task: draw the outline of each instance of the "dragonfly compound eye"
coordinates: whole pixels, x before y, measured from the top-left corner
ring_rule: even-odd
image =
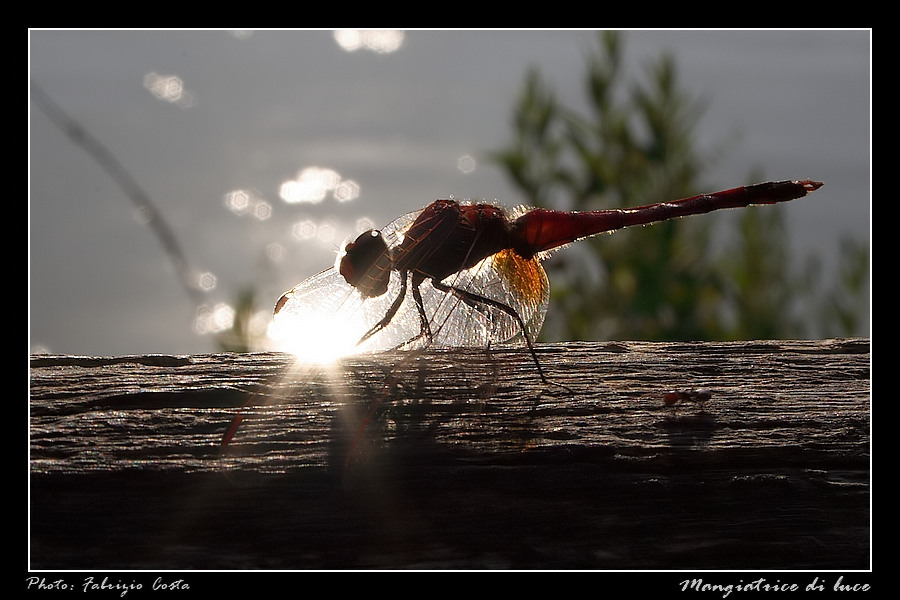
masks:
[[[365,297],[378,297],[387,291],[391,270],[391,260],[387,245],[381,233],[376,230],[370,230],[363,233],[353,242],[346,245],[344,255],[340,261],[340,273],[350,285],[354,287]]]

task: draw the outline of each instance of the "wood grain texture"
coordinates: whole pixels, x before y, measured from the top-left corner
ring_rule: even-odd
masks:
[[[329,367],[300,366],[283,354],[94,357],[35,355],[30,369],[31,567],[51,569],[570,568],[607,569],[867,569],[870,563],[870,345],[867,339],[709,343],[570,343],[538,346],[538,356],[552,386],[541,383],[529,354],[521,349],[399,352],[347,359]],[[666,406],[663,400],[669,390],[709,390],[709,401]],[[243,404],[245,418],[228,448],[219,442]]]

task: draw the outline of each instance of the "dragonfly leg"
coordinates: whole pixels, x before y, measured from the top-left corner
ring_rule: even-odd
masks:
[[[385,328],[391,321],[399,309],[406,294],[408,274],[406,271],[400,271],[400,289],[397,297],[391,305],[384,317],[369,330],[357,343],[358,346],[378,332]]]
[[[420,331],[419,335],[413,338],[410,342],[422,337],[424,335],[430,344],[432,337],[432,333],[429,321],[425,312],[424,305],[419,285],[422,283],[423,279],[414,273],[413,277],[412,290],[413,295],[418,311],[420,318]]]
[[[534,348],[533,343],[527,330],[524,322],[515,310],[511,307],[498,301],[478,295],[466,290],[446,285],[432,279],[433,286],[438,289],[446,293],[452,293],[469,306],[482,313],[486,305],[500,310],[515,319],[521,329],[528,348],[533,358],[539,375],[541,379],[545,384],[549,383],[544,374]]]
[[[433,336],[427,316],[425,312],[423,299],[421,295],[420,286],[424,278],[414,272],[412,284],[412,292],[420,319],[420,332],[405,342],[393,348],[398,349],[408,346],[420,338],[425,337],[428,344],[432,342]]]

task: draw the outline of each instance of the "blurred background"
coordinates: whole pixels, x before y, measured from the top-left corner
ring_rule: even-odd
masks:
[[[29,42],[30,94],[29,293],[30,351],[75,354],[195,353],[266,348],[265,329],[280,293],[334,263],[335,252],[345,238],[448,196],[583,210],[645,204],[767,180],[808,178],[826,182],[814,195],[783,205],[719,213],[607,236],[565,248],[545,262],[554,294],[542,339],[737,339],[869,335],[871,202],[871,31],[429,31],[233,31],[31,30]]]

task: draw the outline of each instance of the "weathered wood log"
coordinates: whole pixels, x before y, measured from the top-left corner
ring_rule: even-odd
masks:
[[[520,349],[399,352],[349,358],[328,367],[299,365],[283,354],[97,357],[33,355],[30,369],[31,568],[40,569],[575,568],[606,569],[868,569],[870,564],[870,351],[867,339],[714,343],[571,343],[538,346],[538,356],[551,384],[542,383],[528,352]],[[222,438],[244,403],[243,420],[229,446],[222,448]],[[666,396],[672,391],[706,393]]]

